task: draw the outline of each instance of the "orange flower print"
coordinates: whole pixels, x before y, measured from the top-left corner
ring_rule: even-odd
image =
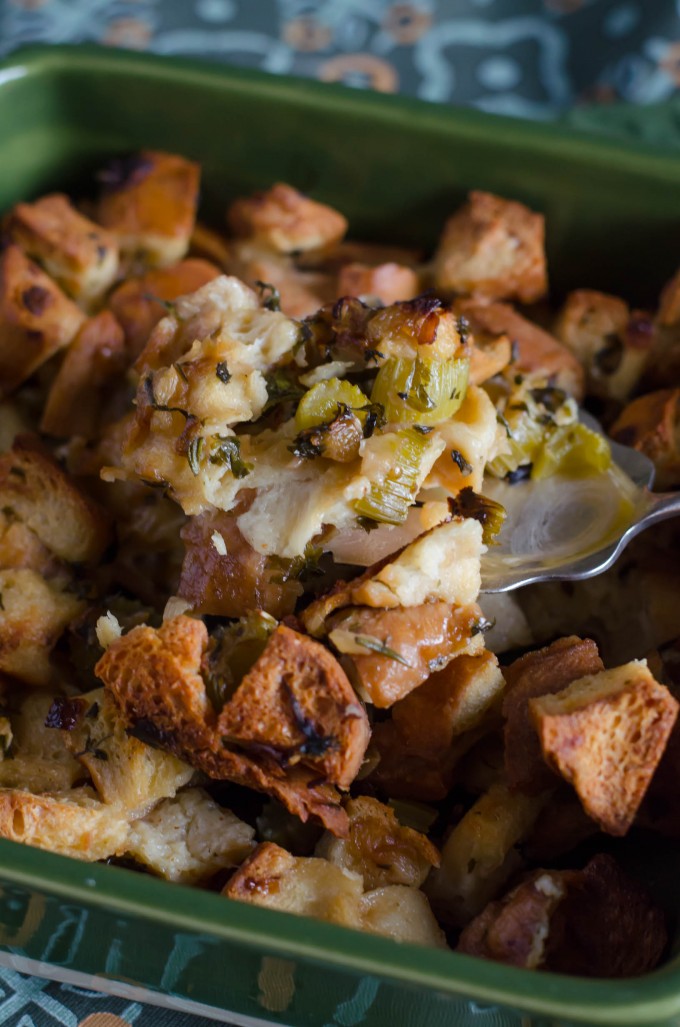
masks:
[[[432,23],[432,18],[430,14],[412,4],[404,3],[398,3],[391,6],[383,23],[384,29],[399,43],[407,45],[415,42],[429,29]]]
[[[122,47],[134,49],[146,49],[151,39],[151,30],[148,24],[135,18],[122,18],[111,21],[103,36],[102,41],[105,45]]]
[[[324,82],[341,82],[347,85],[358,86],[388,93],[397,91],[399,82],[397,71],[393,65],[369,53],[357,53],[337,56],[323,63],[318,70],[318,77]]]
[[[79,1023],[78,1027],[131,1027],[129,1022],[114,1014],[107,1012],[101,1012],[88,1015],[84,1020]]]
[[[319,23],[314,17],[305,16],[293,19],[285,24],[282,32],[284,41],[296,50],[302,52],[317,52],[327,49],[330,45],[332,36],[330,28]]]

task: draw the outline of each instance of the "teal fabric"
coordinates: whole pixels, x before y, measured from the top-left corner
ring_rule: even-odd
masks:
[[[669,99],[680,87],[680,0],[415,0],[411,3],[393,3],[385,0],[129,0],[0,0],[0,55],[29,42],[90,42],[198,57],[345,83],[349,87],[408,93],[430,101],[468,105],[495,112],[535,118],[557,117],[579,105],[606,105],[617,100],[641,104]],[[108,1012],[137,1027],[205,1027],[210,1021],[0,969],[0,1022],[6,1027],[77,1027],[91,1014]]]

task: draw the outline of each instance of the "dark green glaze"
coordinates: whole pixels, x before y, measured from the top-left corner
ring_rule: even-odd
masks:
[[[193,156],[203,164],[205,215],[219,223],[228,198],[281,178],[339,207],[349,216],[354,235],[432,246],[443,220],[472,186],[525,200],[546,213],[554,293],[584,285],[620,291],[636,304],[651,303],[676,266],[680,221],[680,162],[647,130],[633,144],[578,132],[289,79],[112,51],[55,48],[24,51],[0,65],[0,208],[48,189],[84,186],[105,157],[140,147],[167,148]],[[10,952],[73,969],[129,981],[247,1015],[302,1027],[373,1025],[516,1027],[561,1023],[669,1025],[680,1016],[680,961],[676,955],[660,970],[641,979],[622,982],[593,981],[524,972],[441,951],[423,949],[237,903],[113,867],[83,864],[0,840],[0,947]],[[278,1014],[263,1006],[261,973],[265,956],[288,960],[291,965],[269,964],[273,976],[294,973],[294,995]],[[678,852],[656,847],[643,858],[651,882],[671,902]]]

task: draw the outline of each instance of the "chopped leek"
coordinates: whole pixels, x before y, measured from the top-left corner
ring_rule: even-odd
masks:
[[[554,428],[549,431],[544,445],[533,461],[532,477],[538,480],[557,473],[566,476],[579,478],[606,472],[611,464],[611,453],[607,440],[600,434],[591,430],[581,423],[577,423]]]
[[[400,524],[406,519],[409,508],[415,500],[420,485],[422,460],[430,444],[427,437],[412,429],[408,428],[394,433],[394,456],[391,469],[380,483],[373,483],[367,495],[356,501],[354,507],[358,516],[385,523]]]
[[[303,395],[298,405],[295,416],[296,428],[300,431],[330,422],[336,417],[339,407],[345,407],[356,412],[369,405],[369,400],[359,387],[339,378],[331,378],[315,385]]]
[[[386,420],[391,423],[417,423],[421,425],[433,425],[449,419],[461,406],[467,390],[469,366],[469,358],[460,357],[447,360],[393,358],[387,359],[378,372],[371,395],[372,401],[381,403],[385,409]]]
[[[459,492],[457,496],[449,500],[450,509],[453,516],[470,517],[479,521],[483,530],[483,541],[485,545],[493,544],[496,536],[500,531],[506,516],[506,510],[501,504],[485,496],[475,493],[472,488],[466,487]]]
[[[225,626],[219,626],[210,641],[207,655],[203,665],[203,673],[209,698],[215,710],[219,712],[235,691],[241,681],[264,651],[270,636],[277,626],[277,621],[267,613],[259,611],[250,611],[237,621]]]

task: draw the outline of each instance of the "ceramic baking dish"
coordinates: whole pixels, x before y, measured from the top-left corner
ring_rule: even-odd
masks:
[[[347,213],[355,236],[431,246],[444,219],[473,186],[525,201],[546,214],[553,294],[582,285],[622,292],[635,306],[651,302],[677,265],[680,230],[680,159],[653,138],[674,112],[645,112],[631,141],[627,115],[599,124],[597,134],[529,123],[296,80],[133,54],[77,48],[52,48],[21,51],[0,65],[0,209],[49,189],[78,189],[105,158],[144,146],[176,150],[202,162],[204,216],[220,224],[227,198],[284,179]],[[275,1022],[301,1027],[408,1024],[477,1027],[559,1023],[671,1025],[680,1022],[680,958],[672,953],[661,970],[631,981],[597,981],[521,971],[444,951],[420,948],[234,902],[111,866],[83,864],[2,840],[0,848],[0,961],[28,969],[40,960],[42,972],[96,974],[101,985],[140,987],[205,1004],[236,1023]],[[659,845],[635,857],[666,906],[680,905],[677,849]]]

